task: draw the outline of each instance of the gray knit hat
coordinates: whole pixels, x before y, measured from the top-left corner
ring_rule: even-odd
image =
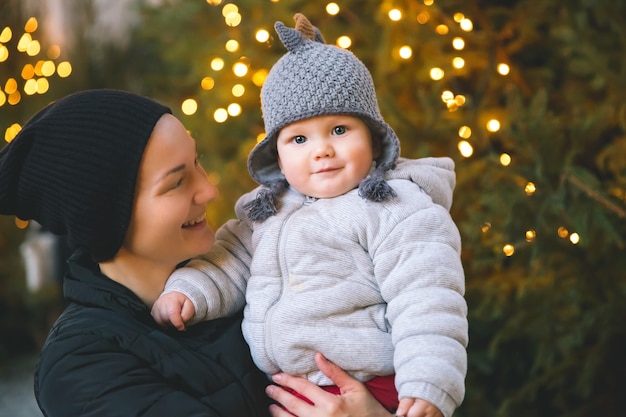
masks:
[[[150,99],[131,93],[114,90],[87,90],[67,96],[51,104],[32,117],[16,137],[0,151],[0,214],[14,215],[24,220],[33,219],[55,234],[66,235],[71,249],[83,248],[98,262],[110,259],[117,253],[122,244],[130,221],[138,172],[145,147],[158,120],[166,113],[171,113],[170,109]]]
[[[282,128],[294,122],[322,115],[341,114],[356,116],[364,120],[381,146],[381,155],[377,158],[375,171],[358,186],[361,197],[374,201],[384,201],[396,195],[384,180],[385,172],[394,167],[400,152],[399,140],[391,127],[384,122],[379,110],[373,80],[366,66],[351,52],[333,45],[326,44],[318,29],[312,25],[304,15],[297,13],[294,17],[296,24],[294,29],[288,28],[281,22],[275,23],[275,29],[288,52],[272,67],[261,90],[262,113],[265,125],[266,137],[249,153],[248,168],[253,179],[269,188],[260,191],[256,199],[247,205],[251,219],[261,221],[276,213],[275,200],[286,188],[286,180],[279,167],[276,145],[277,135]]]

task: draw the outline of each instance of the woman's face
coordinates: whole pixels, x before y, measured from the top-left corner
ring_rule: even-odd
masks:
[[[205,218],[207,203],[218,195],[217,189],[208,182],[206,173],[197,160],[196,145],[195,141],[188,133],[180,121],[172,115],[164,114],[156,125],[145,149],[139,172],[131,220],[123,246],[128,253],[145,261],[161,263],[170,268],[183,261],[208,251],[214,242],[214,231],[208,226]]]

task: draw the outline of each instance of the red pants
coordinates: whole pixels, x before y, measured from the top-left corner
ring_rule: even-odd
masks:
[[[370,392],[388,411],[392,412],[396,410],[399,404],[398,395],[394,382],[395,375],[390,375],[388,376],[381,376],[375,377],[365,383],[366,386]],[[340,391],[337,386],[331,385],[333,386],[321,386],[321,388],[336,395],[340,395]],[[311,404],[314,404],[309,399],[298,393],[284,386],[283,388]]]

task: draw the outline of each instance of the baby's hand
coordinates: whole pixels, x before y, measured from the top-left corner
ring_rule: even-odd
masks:
[[[185,330],[185,322],[189,321],[194,316],[195,308],[192,302],[184,295],[178,292],[172,292],[162,295],[157,299],[152,308],[151,313],[155,321],[162,326],[170,325],[181,331]]]
[[[419,398],[402,398],[400,401],[396,414],[397,416],[414,417],[443,417],[443,415],[438,408],[427,401]]]

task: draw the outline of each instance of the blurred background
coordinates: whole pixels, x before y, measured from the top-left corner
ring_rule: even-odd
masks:
[[[247,154],[264,134],[258,93],[269,68],[285,52],[272,27],[277,19],[293,27],[293,13],[302,12],[320,29],[326,41],[351,50],[371,69],[382,113],[401,139],[403,157],[450,156],[456,161],[457,183],[452,214],[462,234],[470,328],[469,363],[466,400],[454,416],[538,417],[623,416],[623,377],[626,371],[626,2],[622,0],[349,0],[333,2],[286,0],[3,0],[0,4],[0,148],[12,140],[31,115],[48,103],[68,93],[87,88],[121,88],[150,96],[172,107],[199,143],[201,161],[220,190],[220,198],[209,206],[209,220],[215,228],[233,215],[233,205],[239,195],[255,186],[246,169]],[[36,356],[50,326],[64,306],[61,291],[65,243],[33,224],[5,216],[0,217],[0,381],[9,379],[11,365]]]

